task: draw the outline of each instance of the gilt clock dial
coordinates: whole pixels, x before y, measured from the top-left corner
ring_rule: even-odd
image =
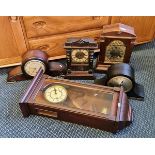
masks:
[[[133,85],[132,81],[128,78],[124,76],[117,76],[112,78],[108,81],[107,85],[113,87],[118,87],[123,86],[125,92],[129,92],[133,87]]]
[[[74,49],[72,52],[71,56],[72,58],[72,62],[75,63],[88,63],[89,54],[88,50],[84,49]]]
[[[24,66],[24,69],[27,74],[33,77],[34,76],[35,76],[39,69],[42,68],[44,73],[46,68],[45,65],[42,61],[38,60],[29,60],[31,61],[27,61]]]
[[[45,99],[50,102],[53,103],[59,103],[65,101],[67,97],[67,92],[66,88],[60,85],[52,85],[50,86],[49,86],[45,89],[44,94]]]
[[[126,49],[126,47],[122,41],[118,40],[115,40],[110,43],[109,44],[106,48],[105,55],[105,59],[104,63],[114,63],[123,62]]]

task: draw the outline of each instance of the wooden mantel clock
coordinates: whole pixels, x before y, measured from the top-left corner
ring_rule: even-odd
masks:
[[[132,113],[130,105],[128,103],[128,98],[124,92],[123,88],[113,87],[115,88],[109,87],[101,86],[93,84],[83,84],[75,82],[65,79],[60,79],[51,77],[43,73],[41,68],[27,89],[21,100],[19,104],[24,117],[27,117],[31,114],[45,116],[50,117],[64,121],[81,124],[111,132],[115,133],[115,132],[124,128],[129,125],[132,121]]]
[[[116,24],[115,24],[103,26],[103,31],[101,36],[100,47],[100,52],[97,65],[96,71],[100,72],[107,71],[108,67],[110,67],[110,65],[118,63],[129,63],[132,51],[136,37],[134,30],[134,28],[123,24],[118,23]]]
[[[21,81],[29,79],[32,79],[36,74],[40,68],[42,68],[44,73],[45,73],[52,76],[56,76],[67,73],[66,72],[66,66],[59,62],[53,62],[48,61],[48,56],[46,52],[45,51],[37,50],[28,50],[30,51],[26,51],[22,56],[22,61],[21,66],[18,66],[9,71],[7,81],[9,83],[18,82],[16,81]]]
[[[70,79],[94,79],[93,72],[93,58],[94,50],[99,48],[97,42],[94,41],[94,39],[88,38],[69,38],[66,42],[64,48],[66,49],[67,61],[67,73],[65,77],[65,78]]]

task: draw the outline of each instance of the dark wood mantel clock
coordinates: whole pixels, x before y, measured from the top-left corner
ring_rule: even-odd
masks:
[[[26,80],[28,79],[32,79],[36,74],[41,67],[45,73],[52,76],[59,76],[66,73],[66,66],[63,64],[59,62],[48,61],[48,56],[46,52],[45,51],[37,50],[28,50],[30,51],[26,51],[22,56],[22,61],[21,65],[16,67],[9,71],[7,81],[8,83],[12,83],[14,82]]]
[[[94,41],[94,39],[88,38],[69,38],[66,42],[64,48],[66,49],[67,61],[67,73],[65,77],[65,78],[70,79],[94,79],[93,72],[93,58],[94,50],[99,48],[97,42]]]
[[[116,24],[115,24],[103,26],[103,31],[101,36],[100,47],[100,52],[97,65],[96,71],[100,72],[107,71],[108,67],[110,67],[110,65],[118,63],[129,63],[132,51],[136,37],[134,30],[134,28],[123,24],[118,23]]]
[[[128,103],[128,98],[124,92],[123,88],[113,87],[109,87],[92,84],[83,84],[71,81],[66,79],[62,79],[54,78],[43,73],[41,68],[27,89],[20,102],[20,106],[23,116],[27,117],[32,114],[50,117],[64,121],[81,124],[111,132],[115,133],[115,132],[124,128],[129,125],[132,121],[132,111],[130,106]]]

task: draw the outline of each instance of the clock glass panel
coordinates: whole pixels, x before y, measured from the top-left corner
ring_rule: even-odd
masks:
[[[24,69],[27,74],[31,76],[35,76],[40,68],[44,69],[43,70],[44,73],[45,71],[45,65],[42,61],[38,60],[29,60],[31,61],[27,61],[24,66]]]
[[[72,86],[60,84],[54,84],[47,86],[44,90],[44,98],[47,102],[48,100],[48,104],[57,105],[70,108],[79,109],[92,112],[101,113],[107,115],[110,113],[113,99],[113,95],[112,93],[108,93],[102,92],[99,90],[95,90],[91,89]],[[46,102],[45,104],[47,104]]]
[[[123,62],[124,57],[126,49],[126,47],[122,41],[118,40],[115,40],[111,42],[106,48],[105,54],[105,58],[104,63],[116,63]]]
[[[71,54],[71,58],[73,63],[88,63],[89,55],[89,51],[85,49],[73,49]]]

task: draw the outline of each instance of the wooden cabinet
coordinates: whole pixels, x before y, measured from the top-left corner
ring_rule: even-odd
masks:
[[[114,16],[116,17],[100,16],[42,16],[27,16],[19,17],[15,16],[11,17],[4,16],[4,17],[0,16],[0,40],[1,44],[0,49],[0,67],[11,66],[18,65],[21,61],[21,55],[26,51],[30,49],[39,49],[47,51],[51,59],[65,58],[65,50],[63,49],[64,43],[68,37],[92,37],[98,40],[102,31],[102,26],[112,23],[116,23],[120,22],[134,27],[137,35],[137,43],[141,43],[150,41],[154,38],[155,30],[155,17],[123,17]]]
[[[155,36],[154,37],[155,33],[155,17],[151,16],[153,17],[147,17],[143,16],[139,17],[131,16],[125,17],[122,16],[118,17],[112,17],[111,22],[112,23],[121,23],[126,24],[130,26],[134,27],[136,35],[137,35],[136,43],[139,43],[137,44],[148,42],[152,40]]]
[[[24,16],[23,19],[28,39],[29,38],[33,38],[45,36],[61,34],[68,33],[85,30],[100,28],[102,28],[103,25],[108,24],[109,17],[108,16],[104,17],[104,16],[99,17],[89,16],[67,16],[69,17],[61,16],[37,16],[39,17],[33,16],[34,17],[28,16]]]
[[[25,41],[23,33],[22,26],[20,22],[19,17],[5,17],[1,16],[0,19],[0,54],[0,66],[7,66],[7,65],[19,63],[21,60],[21,54],[26,50],[27,50]]]

